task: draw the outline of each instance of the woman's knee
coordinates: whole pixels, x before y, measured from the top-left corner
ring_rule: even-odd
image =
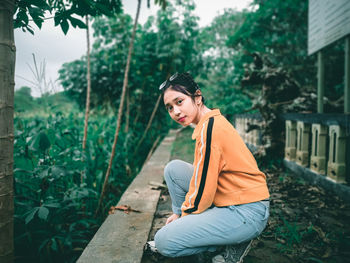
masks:
[[[170,180],[174,180],[177,175],[177,172],[181,166],[182,164],[183,166],[183,161],[179,160],[173,160],[169,162],[168,162],[164,169],[164,176],[166,181]]]
[[[161,254],[168,257],[176,257],[177,255],[177,251],[174,246],[174,242],[173,242],[169,239],[169,235],[166,233],[168,232],[163,229],[160,229],[156,234],[154,238],[155,243],[156,247],[160,254]]]

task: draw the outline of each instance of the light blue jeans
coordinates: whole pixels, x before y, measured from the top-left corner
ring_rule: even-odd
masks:
[[[230,244],[238,244],[242,242],[248,241],[258,236],[265,229],[269,215],[269,201],[261,201],[252,203],[240,205],[233,205],[225,207],[216,207],[210,208],[199,214],[193,214],[182,217],[164,226],[156,233],[155,238],[156,247],[163,256],[173,257],[186,256],[206,251],[216,251],[217,247]],[[173,160],[166,165],[164,173],[166,184],[167,184],[172,202],[172,209],[174,213],[181,215],[181,206],[185,199],[185,196],[188,191],[190,182],[193,172],[193,165],[179,160]]]

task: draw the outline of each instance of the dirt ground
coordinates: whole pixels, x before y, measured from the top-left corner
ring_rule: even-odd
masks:
[[[337,262],[342,263],[350,262],[350,205],[344,202],[334,195],[328,193],[321,188],[309,184],[291,173],[287,172],[282,168],[273,167],[265,170],[269,189],[271,194],[270,215],[268,225],[262,234],[253,241],[252,248],[243,263],[291,263],[302,262],[333,263]],[[153,240],[154,235],[165,223],[166,218],[170,215],[170,199],[165,188],[162,194],[158,206],[149,240]],[[187,257],[174,259],[144,255],[142,263],[162,262],[167,263],[173,263],[198,262],[197,257]],[[199,262],[210,262],[210,259],[203,260]]]

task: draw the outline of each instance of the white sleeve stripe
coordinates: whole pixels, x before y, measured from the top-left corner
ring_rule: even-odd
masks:
[[[197,194],[198,190],[197,182],[198,178],[198,175],[199,167],[203,159],[203,151],[204,145],[203,134],[205,129],[204,128],[206,122],[204,122],[202,127],[201,134],[201,140],[200,155],[200,159],[197,164],[196,168],[195,179],[195,190],[193,194],[189,197],[189,206],[187,206],[183,205],[182,207],[186,209],[190,208],[191,206],[191,201],[193,197]]]

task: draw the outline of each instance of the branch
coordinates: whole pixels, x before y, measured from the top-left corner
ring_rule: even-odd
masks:
[[[84,128],[84,134],[82,148],[84,151],[86,147],[87,136],[87,132],[89,115],[90,107],[90,103],[91,83],[91,78],[90,59],[90,42],[89,23],[89,17],[90,16],[86,15],[86,22],[87,28],[86,32],[87,46],[87,73],[86,77],[87,83],[86,105],[85,113]]]
[[[270,107],[275,107],[280,105],[292,103],[294,100],[295,99],[292,100],[281,102],[274,103],[270,104]]]

